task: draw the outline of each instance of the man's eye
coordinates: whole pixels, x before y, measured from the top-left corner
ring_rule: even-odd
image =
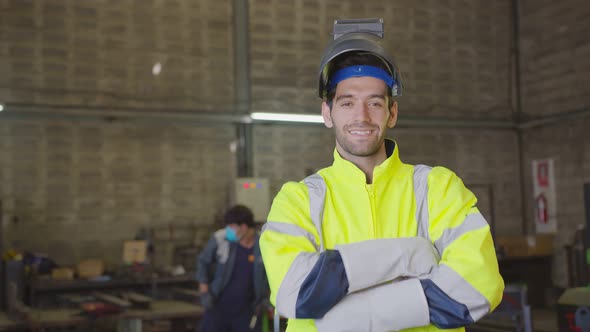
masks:
[[[344,102],[340,105],[343,107],[351,107],[353,105],[352,102]]]

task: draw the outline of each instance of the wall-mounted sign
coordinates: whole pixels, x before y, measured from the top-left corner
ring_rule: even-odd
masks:
[[[545,159],[541,160],[534,160],[532,163],[533,186],[534,202],[534,214],[536,233],[554,233],[557,231],[556,206],[556,199],[554,173],[554,163],[552,159]]]

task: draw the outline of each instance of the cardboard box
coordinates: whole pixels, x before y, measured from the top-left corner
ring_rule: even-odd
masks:
[[[59,280],[73,280],[74,278],[74,268],[64,267],[53,268],[51,275],[52,279]]]
[[[100,276],[104,273],[104,264],[102,260],[94,259],[89,259],[78,262],[77,269],[78,277],[87,279],[94,278]]]
[[[553,255],[553,250],[554,236],[550,234],[536,234],[538,235],[516,236],[498,236],[495,240],[495,244],[499,251],[503,256],[508,258],[513,257],[549,256]]]
[[[123,248],[123,261],[128,264],[137,263],[143,263],[146,261],[147,251],[147,241],[125,241]]]
[[[590,289],[583,287],[579,288],[574,288],[566,289],[558,301],[557,313],[558,317],[558,328],[560,332],[568,332],[572,331],[576,332],[581,331],[590,331]]]

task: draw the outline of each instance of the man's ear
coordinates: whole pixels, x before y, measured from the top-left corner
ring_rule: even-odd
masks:
[[[322,104],[322,116],[324,120],[324,123],[327,128],[332,128],[333,126],[332,120],[331,117],[331,109],[329,105],[328,105],[326,101],[323,101]]]
[[[398,109],[398,105],[397,101],[393,101],[392,105],[389,110],[390,116],[390,117],[387,123],[388,128],[392,128],[396,125],[397,121]]]

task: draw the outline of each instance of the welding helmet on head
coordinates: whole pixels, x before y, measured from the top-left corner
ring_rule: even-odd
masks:
[[[339,81],[350,77],[371,76],[384,80],[391,89],[392,96],[401,96],[402,92],[402,87],[401,76],[393,59],[385,50],[381,44],[383,36],[383,19],[361,19],[357,20],[337,20],[334,22],[333,41],[331,41],[324,51],[319,70],[319,85],[318,94],[320,98],[325,99],[329,91],[335,87]],[[330,68],[331,62],[337,57],[348,52],[358,52],[369,53],[379,57],[390,71],[386,72],[381,69],[371,66],[355,66],[342,69],[335,73],[331,73]]]

